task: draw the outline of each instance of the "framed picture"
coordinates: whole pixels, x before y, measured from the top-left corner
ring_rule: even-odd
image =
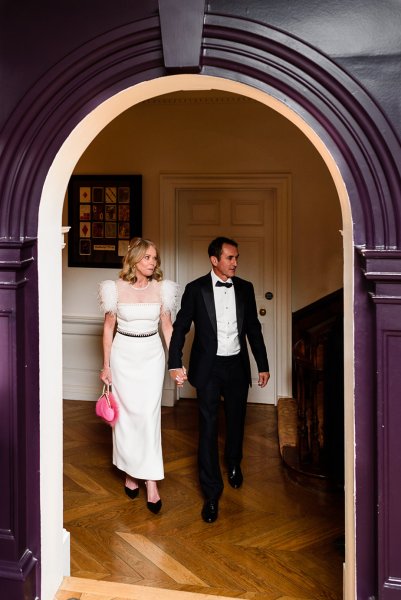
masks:
[[[69,223],[71,227],[68,238],[68,265],[72,267],[111,268],[120,268],[122,264],[122,259],[128,247],[129,240],[133,237],[142,235],[142,175],[72,175],[68,187],[68,201]]]

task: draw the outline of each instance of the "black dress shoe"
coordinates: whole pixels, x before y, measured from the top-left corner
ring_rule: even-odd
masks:
[[[159,500],[155,502],[151,502],[147,501],[147,508],[154,514],[158,514],[162,506],[162,502],[160,498]]]
[[[239,465],[235,466],[228,469],[228,481],[231,486],[236,489],[240,487],[242,485],[243,481],[243,477],[241,469]]]
[[[131,489],[126,486],[125,487],[125,492],[127,496],[131,499],[135,499],[138,495],[139,491],[139,487],[135,488],[136,489]]]
[[[217,521],[216,520],[218,516],[218,500],[206,500],[204,503],[201,513],[203,520],[208,523],[213,523],[211,522]]]

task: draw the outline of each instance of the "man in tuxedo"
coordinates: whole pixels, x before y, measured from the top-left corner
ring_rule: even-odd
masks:
[[[204,521],[210,523],[218,518],[218,502],[224,486],[219,462],[218,447],[218,417],[221,395],[224,399],[226,433],[224,457],[228,471],[228,481],[233,488],[239,488],[243,481],[241,466],[245,419],[248,389],[251,384],[251,372],[246,340],[247,338],[259,370],[258,386],[265,387],[270,376],[266,350],[258,317],[253,284],[235,276],[238,260],[238,244],[229,238],[218,237],[209,244],[208,252],[212,268],[210,273],[191,282],[185,287],[180,310],[177,315],[170,344],[168,365],[171,377],[181,386],[187,378],[185,369],[182,365],[182,352],[186,336],[193,321],[195,329],[188,370],[188,381],[196,388],[199,407],[199,432],[198,463],[200,484],[205,499],[201,513]]]

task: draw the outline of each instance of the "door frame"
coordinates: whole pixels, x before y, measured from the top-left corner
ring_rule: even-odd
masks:
[[[276,191],[277,197],[275,216],[274,262],[275,284],[276,293],[280,301],[276,302],[276,309],[274,326],[275,336],[276,373],[274,374],[276,391],[275,405],[280,397],[292,397],[291,323],[291,177],[290,173],[244,172],[229,173],[225,172],[210,173],[206,172],[162,172],[160,176],[160,247],[163,258],[163,267],[167,277],[175,280],[178,269],[178,255],[177,251],[178,239],[177,223],[178,201],[178,193],[183,190],[204,189],[264,189],[273,187]]]

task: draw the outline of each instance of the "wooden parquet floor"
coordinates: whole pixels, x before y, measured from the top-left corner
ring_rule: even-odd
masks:
[[[64,401],[64,526],[71,534],[71,578],[66,578],[56,598],[62,600],[73,598],[84,600],[173,599],[173,590],[183,591],[182,600],[219,597],[241,598],[257,600],[338,600],[342,598],[343,529],[343,494],[331,494],[299,486],[290,480],[281,462],[278,445],[276,407],[252,404],[248,407],[243,467],[244,485],[236,491],[226,484],[219,506],[219,519],[213,524],[205,524],[200,517],[202,501],[198,486],[196,464],[197,432],[197,409],[195,400],[180,400],[176,408],[162,408],[162,426],[165,478],[159,487],[163,502],[162,512],[155,516],[147,510],[145,489],[141,486],[139,497],[132,501],[123,492],[124,477],[111,464],[111,429],[95,416],[93,402]],[[222,418],[221,452],[223,448],[224,422]]]

